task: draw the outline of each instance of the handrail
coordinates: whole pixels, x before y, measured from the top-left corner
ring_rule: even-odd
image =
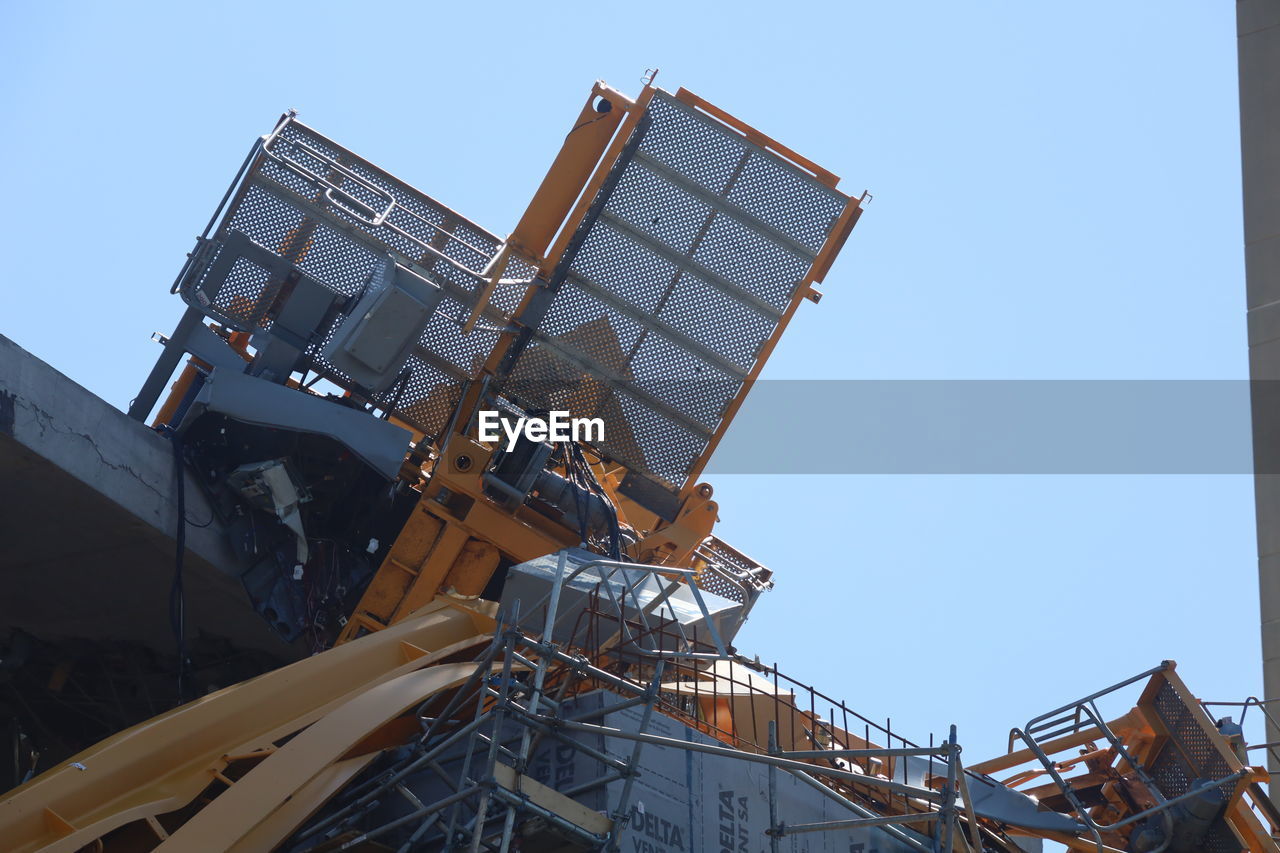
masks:
[[[614,590],[607,583],[618,570],[632,570],[655,575],[673,574],[681,576],[689,589],[711,635],[719,659],[729,659],[729,654],[696,583],[696,570],[601,559],[584,561],[567,575],[563,574],[568,559],[563,551],[559,557],[557,576],[550,591],[535,603],[529,612],[533,612],[546,604],[548,616],[543,636],[546,641],[551,641],[562,588],[588,569],[595,568],[604,569],[594,587],[604,590],[621,615],[625,608],[626,593],[630,591],[642,623],[649,629],[645,613],[662,603],[674,592],[675,586],[666,588],[656,600],[648,605],[641,604],[637,591],[639,581],[623,583],[622,601],[614,597]],[[706,658],[706,655],[694,652],[664,652],[636,644],[641,652],[651,655]]]

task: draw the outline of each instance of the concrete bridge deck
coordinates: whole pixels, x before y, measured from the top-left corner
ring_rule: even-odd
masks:
[[[176,648],[169,618],[169,595],[175,567],[176,499],[175,459],[169,442],[0,335],[0,634],[14,627],[48,640],[73,638],[138,643],[168,654]],[[228,639],[236,646],[290,659],[300,655],[277,637],[253,610],[239,580],[240,567],[229,548],[223,531],[195,482],[187,474],[186,499],[188,520],[184,579],[188,636],[199,632]]]

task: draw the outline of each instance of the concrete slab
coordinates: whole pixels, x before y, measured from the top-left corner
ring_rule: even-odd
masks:
[[[0,596],[0,629],[19,628],[43,639],[77,638],[134,642],[171,654],[176,644],[169,623],[168,597],[175,567],[176,479],[172,446],[166,439],[116,409],[0,335]],[[188,528],[184,576],[188,633],[224,637],[240,648],[258,650],[288,661],[302,655],[278,638],[252,608],[238,580],[241,569],[227,545],[224,533],[195,482],[186,478]]]
[[[1254,307],[1249,310],[1247,316],[1249,346],[1254,347],[1280,338],[1280,302],[1272,302],[1267,304]]]
[[[1280,235],[1273,235],[1245,244],[1245,262],[1247,273],[1247,306],[1251,311],[1270,304],[1280,302],[1280,279],[1267,273],[1280,267]]]
[[[1274,72],[1280,53],[1280,27],[1270,27],[1251,32],[1238,38],[1238,55],[1240,82],[1241,147],[1245,176],[1243,184],[1244,226],[1246,244],[1280,234],[1280,200],[1275,193],[1280,183],[1280,162],[1273,156],[1280,144],[1280,80]],[[1249,5],[1260,13],[1264,7],[1280,8],[1280,3],[1270,0]]]
[[[1237,0],[1237,36],[1243,36],[1272,27],[1280,26],[1280,7],[1271,0]]]
[[[1276,474],[1280,448],[1280,396],[1273,387],[1280,376],[1280,341],[1275,338],[1280,317],[1274,306],[1280,297],[1280,158],[1275,157],[1280,141],[1280,0],[1241,0],[1237,4],[1239,89],[1245,246],[1250,338],[1249,364],[1252,381],[1256,511],[1260,565],[1260,599],[1265,697],[1280,697],[1280,598],[1276,597],[1274,557],[1280,552],[1280,474]],[[1269,756],[1269,769],[1273,778],[1280,773],[1280,762]],[[1267,741],[1280,740],[1280,728],[1268,726]],[[1271,800],[1280,805],[1280,786],[1271,786]]]

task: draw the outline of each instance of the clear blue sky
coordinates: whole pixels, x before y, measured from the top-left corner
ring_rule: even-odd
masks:
[[[1138,1],[1122,3],[394,3],[0,3],[0,162],[4,163],[0,231],[4,270],[0,331],[116,405],[127,405],[159,351],[149,333],[170,330],[182,307],[166,290],[252,140],[292,106],[304,120],[495,231],[512,228],[595,78],[634,94],[646,67],[661,66],[659,85],[691,88],[844,177],[843,189],[876,195],[827,282],[822,305],[805,304],[765,374],[775,378],[1241,379],[1246,371],[1233,4]],[[761,604],[738,645],[916,735],[957,723],[970,760],[999,751],[1010,726],[1170,656],[1199,695],[1220,698],[1260,693],[1252,495],[1249,477],[1225,476],[850,476],[718,478],[722,535],[776,570],[778,586]],[[785,424],[793,432],[780,452],[815,452],[805,423]]]

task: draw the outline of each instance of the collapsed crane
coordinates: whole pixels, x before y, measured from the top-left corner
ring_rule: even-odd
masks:
[[[866,201],[840,192],[836,176],[685,89],[670,94],[649,83],[635,100],[597,82],[516,229],[503,240],[287,114],[251,150],[171,289],[188,306],[129,412],[172,439],[176,464],[194,471],[241,565],[246,604],[304,659],[196,699],[179,563],[173,599],[179,706],[57,762],[0,800],[0,835],[13,851],[621,850],[1019,851],[1049,839],[1082,851],[1274,851],[1279,823],[1232,720],[1214,720],[1167,663],[1037,718],[1011,734],[1009,754],[966,765],[954,727],[942,742],[917,743],[733,646],[737,632],[772,583],[772,573],[713,534],[719,507],[700,475],[800,303],[821,300],[818,290]],[[1113,717],[1101,705],[1135,690],[1132,707]]]

